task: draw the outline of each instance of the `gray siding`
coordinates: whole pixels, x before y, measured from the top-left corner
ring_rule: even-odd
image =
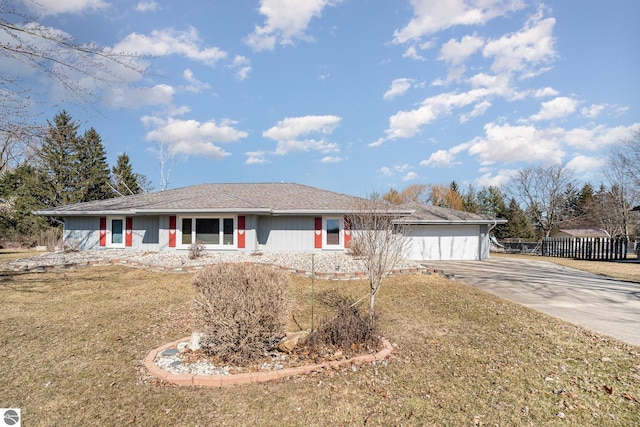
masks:
[[[63,241],[67,244],[72,241],[78,241],[80,249],[99,249],[99,217],[66,217],[64,223]]]
[[[159,216],[141,216],[139,217],[133,217],[133,244],[132,249],[137,250],[141,250],[158,251],[160,247],[159,240]]]
[[[100,217],[66,217],[64,223],[65,223],[63,237],[65,242],[77,241],[81,249],[95,249],[108,248],[109,246],[102,247],[99,245],[100,231]],[[133,239],[131,249],[138,250],[143,250],[156,251],[160,250],[159,237],[159,216],[142,216],[140,217],[133,217]]]
[[[260,250],[276,252],[281,251],[309,251],[314,250],[314,217],[294,216],[281,216],[272,217],[260,216],[257,221],[258,225],[258,229],[257,238]]]

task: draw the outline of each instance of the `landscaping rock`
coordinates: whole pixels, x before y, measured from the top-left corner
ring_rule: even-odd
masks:
[[[201,349],[201,345],[202,333],[197,331],[196,331],[192,333],[188,346],[188,348],[192,351],[200,350]]]
[[[309,331],[302,331],[298,332],[289,334],[284,338],[280,342],[277,346],[277,349],[282,352],[289,354],[295,349],[300,341],[301,340],[309,335]]]

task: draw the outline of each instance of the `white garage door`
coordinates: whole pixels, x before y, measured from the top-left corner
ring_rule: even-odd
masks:
[[[409,241],[407,251],[407,258],[414,260],[478,260],[480,251],[479,226],[475,225],[463,226],[417,226],[410,226],[407,233]]]

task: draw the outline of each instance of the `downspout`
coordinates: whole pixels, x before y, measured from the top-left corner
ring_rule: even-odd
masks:
[[[488,253],[487,258],[491,257],[490,256],[490,247],[491,245],[490,240],[490,236],[491,230],[493,230],[497,225],[497,219],[494,219],[494,222],[492,226],[491,224],[487,231],[487,239],[486,237],[487,245],[487,249]],[[482,254],[480,254],[480,260],[482,260]]]

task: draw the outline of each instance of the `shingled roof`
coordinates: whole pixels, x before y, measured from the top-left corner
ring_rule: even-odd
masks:
[[[101,215],[136,215],[219,212],[269,214],[322,213],[331,213],[342,214],[351,212],[361,199],[356,197],[293,183],[210,183],[156,192],[133,195],[105,200],[93,201],[63,206],[36,212],[40,215],[57,216]]]
[[[504,219],[496,219],[487,215],[477,214],[438,206],[414,203],[403,206],[414,211],[409,215],[397,221],[406,224],[454,224],[458,223],[473,224],[486,224],[490,223],[501,224],[508,222]]]

